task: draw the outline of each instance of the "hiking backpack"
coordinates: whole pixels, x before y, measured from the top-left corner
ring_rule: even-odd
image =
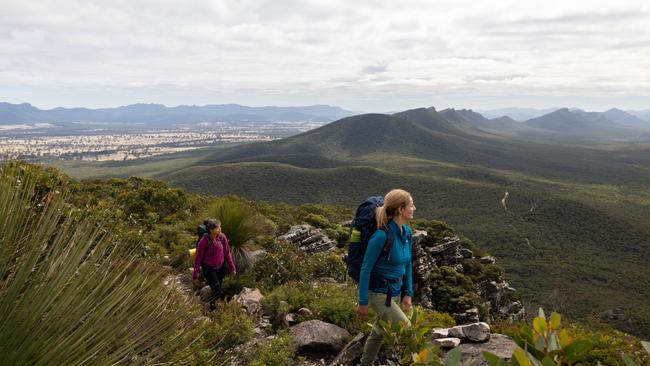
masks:
[[[199,247],[198,246],[198,244],[205,234],[206,235],[208,232],[208,231],[205,224],[206,223],[198,225],[197,229],[197,233],[198,237],[196,242],[195,244],[195,248]]]
[[[380,196],[372,196],[359,205],[356,211],[355,216],[351,224],[350,235],[350,242],[348,247],[347,264],[347,274],[357,282],[359,281],[360,273],[361,268],[369,240],[377,229],[375,213],[375,209],[383,205],[385,200]],[[380,257],[389,254],[393,241],[393,236],[388,228],[384,228],[387,239]]]

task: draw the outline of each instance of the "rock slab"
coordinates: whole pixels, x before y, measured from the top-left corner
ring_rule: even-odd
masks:
[[[288,334],[293,338],[299,353],[338,353],[344,346],[344,339],[350,336],[348,331],[335,325],[318,320],[310,320],[291,327]]]
[[[330,366],[347,366],[354,365],[357,360],[361,357],[363,353],[364,343],[364,338],[365,338],[363,333],[360,333],[351,340],[337,356],[330,364]]]
[[[457,338],[438,338],[440,339],[435,339],[433,340],[433,344],[437,345],[443,348],[453,348],[459,346],[461,342],[461,339]]]
[[[511,360],[512,353],[516,347],[516,343],[510,337],[500,334],[492,334],[490,340],[484,343],[464,343],[455,348],[460,350],[462,354],[459,366],[488,366],[482,355],[482,351],[488,351],[507,361]]]
[[[245,287],[238,295],[234,296],[234,301],[245,309],[248,314],[254,314],[258,313],[261,309],[261,301],[264,297],[261,293],[259,289],[253,289]]]

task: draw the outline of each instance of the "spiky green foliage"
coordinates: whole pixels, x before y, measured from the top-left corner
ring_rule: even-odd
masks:
[[[7,162],[1,167],[0,182],[0,323],[0,350],[3,365],[110,365],[120,363],[149,364],[172,359],[194,339],[182,328],[187,320],[186,303],[172,287],[165,286],[163,279],[166,274],[140,259],[131,246],[112,239],[108,230],[110,226],[98,224],[78,210],[66,204],[66,193],[54,184],[48,192],[38,192],[37,187],[41,177],[24,165]],[[172,342],[172,346],[161,349],[162,342]]]
[[[264,218],[255,211],[252,207],[242,200],[235,197],[224,197],[215,201],[208,209],[208,215],[221,221],[222,231],[227,235],[230,248],[237,266],[242,271],[251,266],[251,260],[250,249],[247,247],[253,240],[269,231],[269,227],[265,223]]]

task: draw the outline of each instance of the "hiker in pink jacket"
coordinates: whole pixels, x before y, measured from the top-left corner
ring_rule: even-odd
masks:
[[[203,275],[211,288],[213,296],[211,302],[222,297],[221,284],[226,273],[226,261],[228,267],[233,274],[236,274],[236,268],[231,253],[226,236],[221,230],[221,221],[213,219],[208,219],[205,223],[207,232],[199,242],[197,247],[192,278],[195,285],[198,285],[199,270],[202,270]]]

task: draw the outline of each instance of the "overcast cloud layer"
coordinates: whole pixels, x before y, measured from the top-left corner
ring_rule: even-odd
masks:
[[[47,1],[3,0],[0,9],[0,101],[29,102],[39,107],[70,106],[104,107],[150,101],[167,105],[236,103],[252,105],[289,105],[330,104],[361,111],[387,111],[419,106],[470,108],[575,106],[597,111],[616,106],[625,109],[650,109],[650,6],[646,0],[586,1],[367,1],[228,0],[210,1],[143,0],[139,1]]]

